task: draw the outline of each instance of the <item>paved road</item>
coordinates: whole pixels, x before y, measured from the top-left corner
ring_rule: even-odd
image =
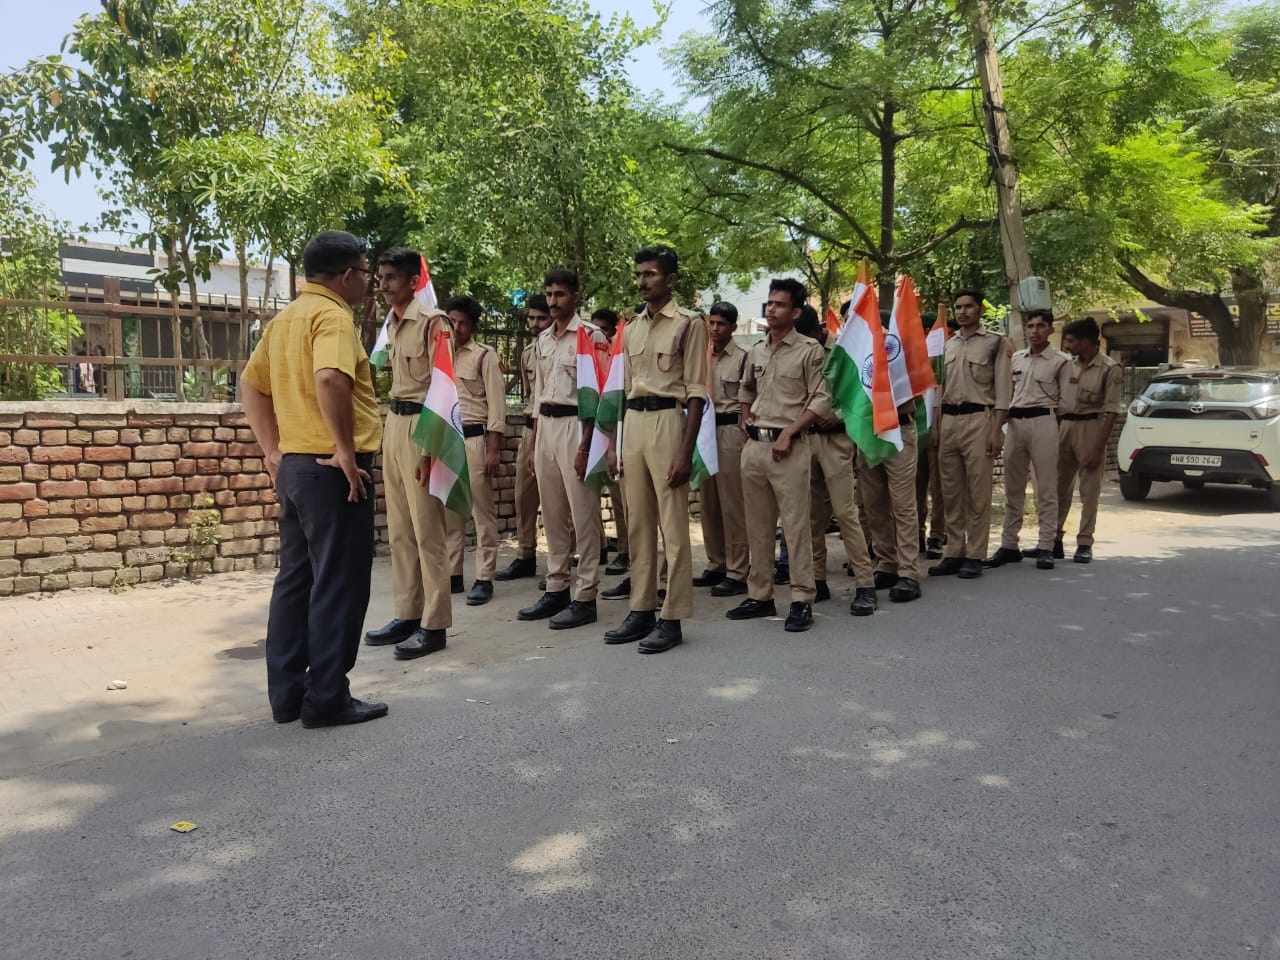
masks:
[[[507,624],[516,600],[459,619],[489,655],[444,671],[368,673],[393,703],[389,719],[357,728],[313,732],[248,718],[189,728],[115,752],[78,741],[63,745],[76,759],[0,779],[0,902],[4,955],[25,958],[227,958],[566,958],[905,958],[1280,958],[1280,520],[1246,495],[1215,491],[1169,495],[1139,507],[1108,502],[1099,562],[1039,573],[1026,563],[975,583],[929,581],[924,601],[858,622],[827,603],[813,632],[786,636],[779,622],[732,625],[704,598],[686,646],[657,658],[599,644],[597,634],[526,633]],[[200,824],[187,836],[166,829],[180,819]],[[40,721],[58,725],[52,702]]]

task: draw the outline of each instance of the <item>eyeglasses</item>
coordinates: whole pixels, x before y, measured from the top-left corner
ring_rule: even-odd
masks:
[[[349,270],[363,273],[371,281],[376,279],[377,275],[376,271],[368,268],[354,267],[349,268]]]

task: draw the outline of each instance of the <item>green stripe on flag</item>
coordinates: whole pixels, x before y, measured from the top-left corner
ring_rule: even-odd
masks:
[[[858,365],[847,351],[838,346],[829,352],[824,371],[831,388],[833,404],[843,420],[848,434],[870,465],[875,466],[898,452],[894,444],[878,437],[874,429],[874,413],[871,399],[863,385]]]

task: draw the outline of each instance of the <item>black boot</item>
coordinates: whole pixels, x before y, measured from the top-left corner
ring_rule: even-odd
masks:
[[[460,594],[464,592],[465,588],[464,579],[463,575],[451,575],[450,580],[450,590],[451,594]]]
[[[631,578],[625,578],[613,587],[601,592],[600,597],[607,600],[625,599],[629,597],[631,592]]]
[[[920,585],[916,580],[909,578],[901,578],[889,591],[889,600],[896,603],[910,602],[921,597],[922,593]]]
[[[523,621],[529,621],[550,618],[570,605],[570,592],[567,588],[561,591],[551,592],[545,592],[534,605],[518,610],[517,619]]]
[[[831,599],[831,594],[827,580],[815,580],[815,589],[816,593],[814,602],[822,602]]]
[[[401,660],[415,659],[442,650],[446,647],[446,631],[442,629],[419,629],[411,636],[395,647],[395,658]]]
[[[882,571],[878,571],[873,574],[873,585],[876,590],[880,590],[892,588],[899,581],[899,575]]]
[[[928,568],[928,576],[943,576],[959,574],[962,568],[963,562],[962,558],[954,557],[947,557],[937,564]]]
[[[607,631],[604,636],[605,643],[610,645],[634,642],[645,638],[653,631],[656,625],[656,615],[654,611],[631,611],[621,625]]]
[[[802,632],[807,631],[813,622],[812,608],[810,604],[799,602],[791,602],[788,615],[785,620],[784,627],[785,632]]]
[[[1023,557],[1022,552],[1016,548],[1007,548],[1003,546],[996,550],[993,555],[982,562],[982,566],[986,568],[996,568],[1011,563],[1020,563]]]
[[[536,575],[536,558],[532,557],[524,558],[517,557],[512,560],[509,565],[495,574],[495,579],[499,581],[506,581],[530,577]]]
[[[860,587],[855,589],[855,595],[850,607],[850,611],[853,616],[870,616],[876,611],[878,604],[876,590],[872,587]]]
[[[552,617],[549,624],[551,629],[570,629],[596,622],[597,618],[596,602],[594,600],[588,601],[581,601],[573,600],[569,606]]]
[[[726,618],[733,620],[743,620],[776,616],[776,607],[773,600],[757,600],[749,598],[742,602],[736,607],[726,612]]]
[[[467,605],[476,606],[487,604],[492,598],[493,594],[493,586],[491,581],[483,580],[476,580],[467,596],[466,601]]]
[[[605,568],[605,573],[609,575],[620,575],[626,573],[629,568],[629,555],[625,553],[619,553]]]
[[[746,594],[748,590],[747,584],[743,581],[726,577],[710,589],[710,595],[714,597],[725,597]]]
[[[641,654],[654,654],[667,651],[682,643],[682,634],[680,620],[658,620],[657,625],[651,635],[639,643],[638,650]]]
[[[420,627],[420,619],[393,619],[383,627],[376,630],[369,631],[365,637],[365,644],[376,646],[396,644],[407,638]]]
[[[725,577],[724,572],[705,569],[702,573],[694,577],[692,583],[694,587],[711,587],[721,582]]]

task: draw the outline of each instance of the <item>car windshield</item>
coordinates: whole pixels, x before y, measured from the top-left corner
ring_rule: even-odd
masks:
[[[1280,395],[1280,385],[1273,381],[1225,375],[1220,377],[1175,377],[1153,381],[1149,384],[1144,392],[1147,399],[1156,402],[1189,402],[1250,403],[1274,395]]]

